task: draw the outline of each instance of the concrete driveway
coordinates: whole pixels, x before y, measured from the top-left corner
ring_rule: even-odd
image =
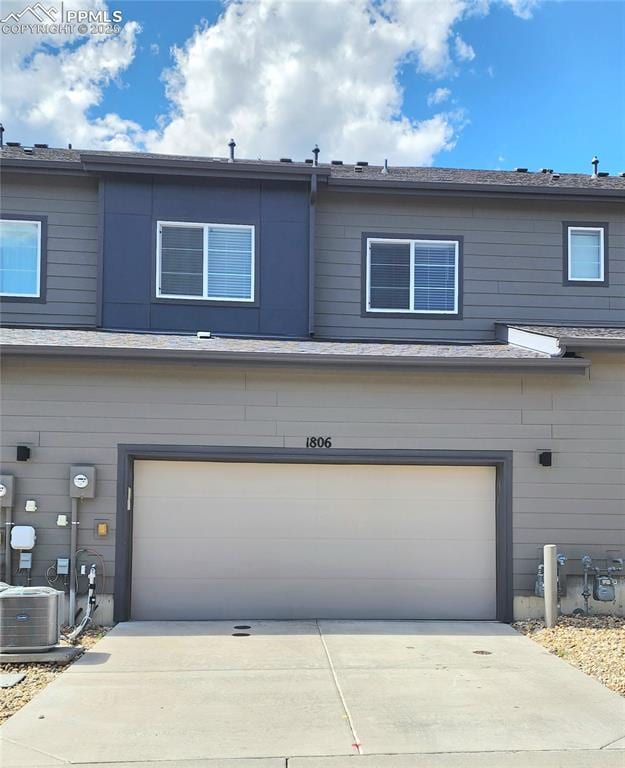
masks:
[[[418,768],[513,766],[549,767],[584,766],[619,768],[625,767],[625,701],[505,625],[480,622],[231,622],[126,623],[119,626],[0,729],[2,768],[53,766],[65,763],[99,765],[132,763],[135,768],[346,768]]]

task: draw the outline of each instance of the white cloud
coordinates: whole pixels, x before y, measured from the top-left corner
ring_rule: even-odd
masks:
[[[307,156],[318,141],[324,159],[339,158],[350,162],[361,157],[380,162],[385,157],[396,163],[429,164],[437,153],[454,145],[459,127],[455,116],[444,112],[424,121],[411,120],[402,113],[403,94],[397,75],[399,65],[412,65],[420,72],[439,77],[452,67],[449,48],[450,31],[471,4],[463,0],[434,0],[430,2],[391,0],[375,5],[365,0],[326,0],[321,5],[289,0],[261,0],[231,3],[216,24],[199,28],[186,44],[174,51],[175,65],[166,75],[167,94],[172,106],[161,135],[149,144],[155,151],[187,151],[223,155],[229,138],[234,135],[240,156]]]
[[[101,103],[105,88],[117,80],[134,58],[139,27],[135,22],[128,22],[119,35],[80,36],[76,35],[3,34],[0,56],[2,71],[2,87],[0,95],[0,113],[4,116],[7,138],[29,143],[40,141],[63,147],[68,141],[81,148],[131,149],[147,137],[140,125],[111,113],[97,118],[89,118],[89,111]],[[85,0],[80,6],[86,10],[106,7],[100,0]],[[3,2],[3,14],[24,8],[21,2]]]
[[[507,3],[511,8],[514,14],[524,19],[529,19],[532,17],[534,9],[538,6],[541,0],[506,0]]]
[[[159,55],[160,51],[160,47],[158,43],[151,43],[149,47],[150,53],[153,55]]]
[[[429,94],[427,98],[427,103],[429,106],[433,105],[437,105],[449,99],[451,95],[451,89],[444,87],[439,87]]]
[[[475,57],[474,49],[456,33],[456,24],[467,16],[488,14],[490,0],[325,0],[320,4],[299,0],[228,0],[217,22],[199,26],[186,42],[172,51],[173,64],[162,76],[170,108],[156,119],[160,130],[150,131],[116,113],[93,117],[108,87],[119,85],[136,55],[140,27],[128,19],[118,36],[80,37],[3,36],[1,114],[7,116],[7,137],[62,145],[71,140],[74,146],[224,155],[231,135],[237,140],[237,155],[250,157],[309,156],[315,142],[322,148],[322,159],[367,159],[379,162],[387,156],[391,163],[430,164],[439,152],[453,147],[466,120],[462,109],[444,110],[425,120],[408,117],[403,110],[404,96],[399,78],[400,70],[412,67],[417,73],[435,79],[457,71],[459,64]],[[536,0],[505,0],[516,14],[526,16]],[[450,96],[447,88],[437,88],[430,94],[428,105],[441,104]],[[81,8],[105,8],[105,0],[82,0]],[[151,43],[140,55],[157,55],[158,43]],[[21,9],[21,2],[2,3],[4,7]]]
[[[476,54],[472,46],[467,43],[458,35],[456,35],[454,40],[456,57],[461,61],[470,61],[474,59]]]

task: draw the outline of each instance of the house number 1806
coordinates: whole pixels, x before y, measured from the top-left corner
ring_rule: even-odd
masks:
[[[312,436],[306,438],[306,448],[332,448],[332,437],[316,437]]]

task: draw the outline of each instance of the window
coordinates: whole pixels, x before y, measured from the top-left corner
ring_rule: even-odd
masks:
[[[0,223],[0,295],[9,297],[24,298],[39,298],[41,293],[41,263],[42,221],[29,220],[16,218],[1,218]]]
[[[225,301],[250,302],[254,300],[254,227],[250,225],[239,225],[157,222],[157,297]]]
[[[567,225],[566,253],[568,257],[565,265],[565,275],[568,282],[597,283],[604,283],[606,278],[605,259],[605,226]]]
[[[425,239],[371,238],[367,239],[366,266],[366,312],[446,314],[458,314],[459,240]]]

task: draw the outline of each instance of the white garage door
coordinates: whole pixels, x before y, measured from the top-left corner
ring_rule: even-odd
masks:
[[[132,618],[142,620],[291,619],[300,618],[421,619],[495,619],[495,469],[488,467],[296,464],[140,461],[135,464],[132,573]]]

